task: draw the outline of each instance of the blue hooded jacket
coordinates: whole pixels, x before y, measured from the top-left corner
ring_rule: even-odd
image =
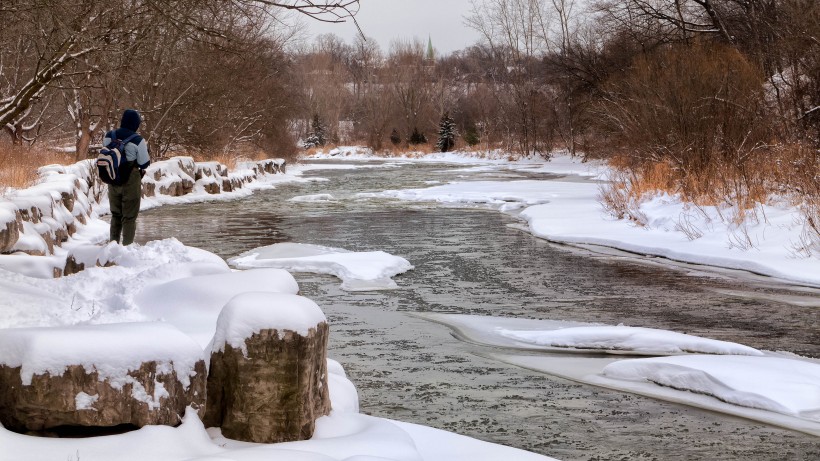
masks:
[[[119,139],[123,140],[135,134],[141,123],[141,117],[138,111],[131,109],[124,110],[119,128],[105,134],[104,145],[106,145],[113,139]],[[150,159],[147,148],[147,144],[143,138],[137,134],[125,147],[126,157],[128,161],[135,161],[140,169],[146,169],[150,163]]]

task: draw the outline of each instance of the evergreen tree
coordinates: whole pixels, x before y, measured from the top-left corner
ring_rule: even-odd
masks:
[[[401,137],[398,131],[394,128],[391,133],[390,136],[390,141],[396,146],[398,146],[401,142]]]
[[[475,123],[471,123],[466,127],[465,132],[462,137],[467,144],[471,147],[477,145],[481,141],[479,133]]]
[[[438,133],[439,137],[436,147],[442,152],[447,152],[453,149],[455,144],[456,128],[455,122],[449,115],[449,113],[445,113],[440,122]]]
[[[318,114],[314,114],[313,120],[311,126],[311,132],[308,136],[303,143],[304,147],[307,148],[320,147],[326,145],[326,138],[325,131],[322,125]]]
[[[413,145],[424,144],[428,143],[426,136],[422,133],[419,132],[417,127],[414,127],[413,133],[411,135],[409,139],[409,143]]]
[[[312,123],[312,127],[313,133],[316,137],[320,146],[324,146],[326,143],[326,136],[324,128],[322,125],[318,114],[314,114],[314,117]]]

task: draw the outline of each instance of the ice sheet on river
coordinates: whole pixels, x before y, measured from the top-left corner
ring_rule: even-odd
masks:
[[[782,353],[764,352],[741,345],[661,330],[584,324],[578,322],[441,314],[417,314],[423,318],[450,326],[461,339],[484,345],[520,349],[521,353],[480,353],[491,358],[522,367],[581,382],[685,404],[743,417],[820,436],[820,365],[817,361]],[[711,354],[689,354],[666,357],[636,358],[604,358],[558,352],[595,351],[602,344],[635,343],[628,335],[639,330],[644,339],[636,343],[632,353],[648,354],[650,350],[674,353],[673,349],[700,350]],[[621,347],[607,351],[622,354],[628,352]],[[555,346],[556,341],[571,347],[562,349]],[[540,348],[542,355],[532,355],[532,351]]]
[[[474,343],[527,350],[546,350],[560,352],[599,352],[623,355],[669,355],[691,353],[763,356],[763,352],[744,345],[658,329],[620,325],[616,326],[557,320],[545,320],[445,314],[416,314],[420,317],[449,326],[461,338]]]
[[[229,260],[230,264],[240,269],[267,267],[279,268],[294,272],[306,272],[333,275],[343,280],[342,288],[348,291],[366,291],[398,288],[396,283],[390,278],[414,268],[406,259],[381,251],[355,252],[344,249],[307,244],[291,243],[280,243],[251,250]]]

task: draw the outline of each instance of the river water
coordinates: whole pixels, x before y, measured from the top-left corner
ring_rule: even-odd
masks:
[[[494,348],[459,341],[446,326],[420,319],[415,313],[444,313],[594,322],[661,328],[820,358],[820,291],[756,277],[748,277],[604,251],[551,244],[517,229],[516,218],[492,210],[356,198],[355,193],[428,186],[433,181],[484,179],[562,179],[555,176],[516,172],[468,172],[450,165],[388,164],[385,168],[318,170],[305,173],[313,182],[281,185],[243,200],[163,207],[141,213],[137,242],[173,236],[188,245],[202,248],[227,258],[256,247],[283,242],[311,243],[359,251],[382,250],[408,259],[416,269],[396,277],[399,290],[346,293],[335,277],[296,273],[302,294],[316,301],[327,314],[331,327],[329,355],[342,363],[358,390],[363,413],[442,428],[468,436],[570,460],[820,460],[820,438],[677,404],[581,384],[509,365],[487,358]],[[334,202],[290,203],[289,197],[331,193]]]

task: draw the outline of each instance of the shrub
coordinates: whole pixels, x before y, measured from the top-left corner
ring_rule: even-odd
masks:
[[[610,145],[629,156],[633,165],[648,162],[669,162],[683,176],[703,174],[717,164],[723,163],[742,168],[743,164],[762,151],[768,139],[763,113],[762,77],[739,51],[722,45],[696,44],[691,46],[675,45],[637,58],[627,72],[610,80],[604,87],[604,98],[597,107],[604,132],[608,135]]]

